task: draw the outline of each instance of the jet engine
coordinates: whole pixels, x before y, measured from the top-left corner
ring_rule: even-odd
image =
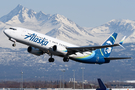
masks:
[[[52,51],[61,53],[65,52],[65,55],[67,53],[67,49],[65,47],[61,47],[61,46],[54,45],[52,48]]]
[[[55,44],[52,48],[53,51],[57,51],[57,46]]]
[[[27,50],[29,53],[33,54],[38,56],[43,55],[43,51],[38,49],[39,48],[36,48],[29,46]]]

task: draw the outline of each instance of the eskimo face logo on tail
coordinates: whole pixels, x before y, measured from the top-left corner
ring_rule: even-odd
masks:
[[[29,38],[30,41],[35,42],[41,44],[42,47],[43,45],[46,46],[49,42],[44,38],[40,38],[34,33],[29,35],[24,35],[27,36],[23,39],[25,39]]]
[[[111,53],[112,47],[109,47],[104,49],[105,54],[107,54]],[[107,41],[107,45],[112,45],[111,41]]]

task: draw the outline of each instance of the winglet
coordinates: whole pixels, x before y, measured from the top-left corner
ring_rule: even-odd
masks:
[[[122,45],[126,37],[125,35],[120,42],[119,45],[123,48],[125,49]]]
[[[119,44],[122,45],[126,37],[125,35],[120,42]]]

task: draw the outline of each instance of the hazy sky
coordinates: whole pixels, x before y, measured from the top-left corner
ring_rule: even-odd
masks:
[[[135,20],[135,0],[0,0],[0,17],[7,14],[12,10],[19,4],[20,4],[25,7],[29,9],[31,9],[37,12],[42,11],[47,14],[55,14],[57,13],[63,15],[68,18],[70,19],[80,26],[85,27],[95,27],[103,24],[113,19],[126,19]]]

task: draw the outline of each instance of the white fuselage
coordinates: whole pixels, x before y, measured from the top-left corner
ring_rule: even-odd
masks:
[[[63,57],[63,61],[66,62],[68,62],[70,58],[71,59],[79,62],[88,63],[95,64],[95,63],[99,64],[108,63],[111,61],[109,60],[124,59],[130,59],[130,57],[125,57],[119,58],[115,57],[111,58],[109,57],[113,47],[122,45],[123,41],[125,38],[118,44],[114,44],[115,41],[117,36],[117,33],[114,33],[111,35],[109,37],[102,45],[103,46],[87,46],[89,47],[84,46],[80,47],[76,45],[71,44],[57,39],[31,30],[18,27],[12,27],[14,28],[10,28],[3,31],[7,37],[8,37],[10,41],[14,42],[14,44],[11,45],[13,46],[17,45],[15,44],[16,41],[24,44],[29,46],[28,49],[27,49],[29,53],[40,56],[41,55],[43,55],[45,53],[49,54],[51,57],[47,60],[50,62],[54,62],[54,58],[52,58],[52,55],[60,56]]]
[[[66,46],[67,47],[77,47],[79,46],[75,45],[59,40],[55,38],[53,38],[49,36],[36,32],[31,30],[18,27],[15,27],[16,30],[14,30],[8,29],[3,32],[8,36],[8,37],[13,39],[16,40],[16,41],[27,45],[30,46],[37,48],[43,51],[45,52],[43,53],[52,53],[50,54],[55,55],[62,56],[62,57],[67,54]],[[70,55],[68,56],[72,58],[83,57],[87,55],[91,54],[91,52],[86,51],[88,52],[79,53],[79,52],[75,54]],[[57,45],[57,51],[53,51],[52,48],[55,45]]]

